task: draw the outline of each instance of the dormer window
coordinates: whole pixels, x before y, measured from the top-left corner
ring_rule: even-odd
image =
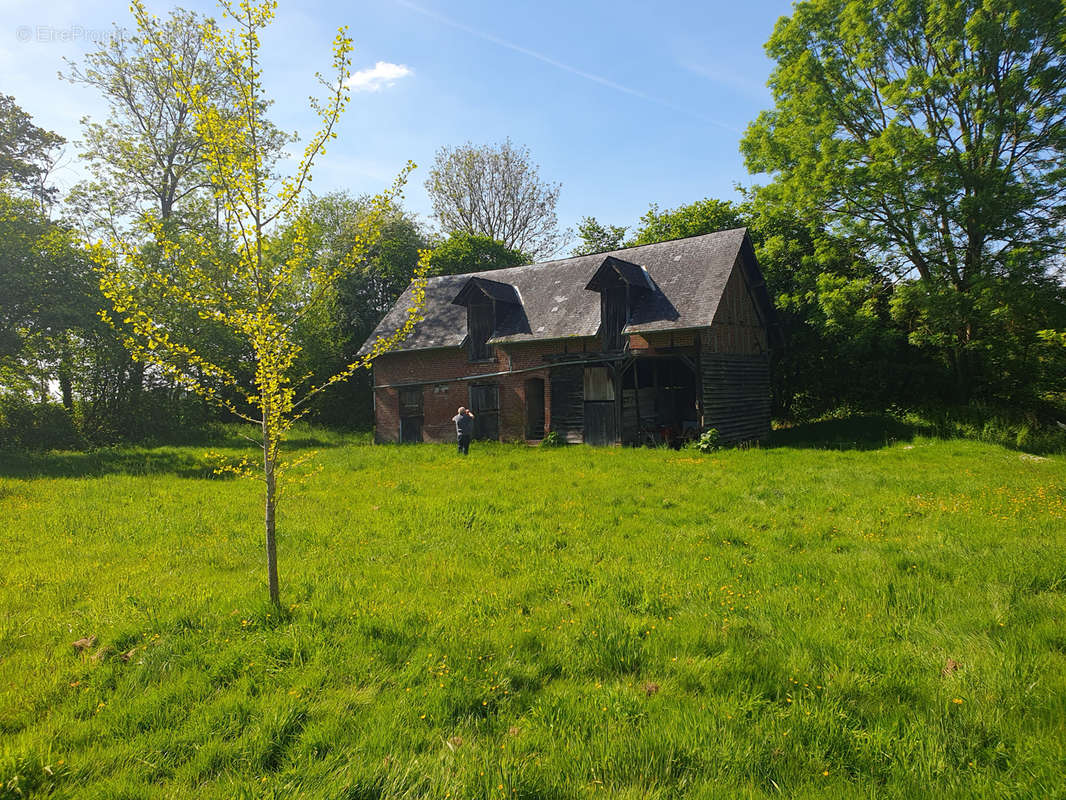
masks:
[[[467,310],[467,335],[466,344],[470,362],[493,360],[494,355],[491,340],[504,319],[512,316],[515,309],[520,307],[521,303],[517,290],[509,284],[476,277],[469,279],[452,302],[457,305],[465,306]]]
[[[472,298],[467,307],[468,343],[469,361],[479,361],[488,360],[493,357],[492,347],[487,343],[495,328],[495,314],[494,301],[490,298],[482,296],[478,298]]]
[[[624,349],[624,341],[622,332],[628,321],[629,303],[627,285],[607,287],[600,292],[601,310],[601,338],[604,351],[609,352],[618,351]]]
[[[626,341],[623,331],[629,320],[633,307],[641,295],[655,289],[645,270],[638,265],[607,255],[585,288],[600,293],[601,320],[600,331],[602,346],[605,352],[619,351],[624,349]]]

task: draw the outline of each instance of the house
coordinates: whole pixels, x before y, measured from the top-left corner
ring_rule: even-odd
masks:
[[[755,440],[770,432],[769,348],[778,346],[774,309],[745,228],[666,242],[512,268],[429,278],[422,318],[406,341],[376,359],[373,368],[376,438],[378,442],[447,442],[456,439],[452,418],[460,405],[475,411],[475,438],[537,441],[553,430],[566,441],[603,445],[674,440],[716,427],[723,442]],[[409,287],[360,350],[365,354],[376,339],[400,328],[411,303]]]

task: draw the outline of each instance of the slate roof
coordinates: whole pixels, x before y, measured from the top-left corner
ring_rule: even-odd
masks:
[[[762,283],[745,229],[739,228],[694,237],[541,263],[470,274],[430,277],[426,290],[426,305],[412,334],[394,350],[403,351],[462,346],[467,336],[466,309],[452,302],[472,277],[512,285],[523,303],[517,313],[504,316],[490,342],[499,344],[597,335],[600,324],[600,294],[584,288],[609,257],[642,267],[654,285],[653,291],[642,292],[623,333],[637,333],[710,327],[736,259],[745,245],[756,275],[748,275]],[[410,286],[380,323],[359,352],[365,354],[377,338],[391,334],[402,325],[411,302]],[[757,301],[765,306],[770,300],[764,288],[755,291]]]

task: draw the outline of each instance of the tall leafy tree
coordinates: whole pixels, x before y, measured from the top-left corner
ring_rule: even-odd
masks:
[[[141,33],[129,35],[119,29],[100,48],[86,55],[82,64],[70,62],[66,79],[98,90],[110,110],[105,121],[83,118],[82,156],[88,161],[94,180],[78,186],[71,200],[86,227],[105,230],[128,221],[129,217],[147,209],[167,221],[179,213],[186,216],[191,227],[201,227],[216,216],[207,161],[209,154],[189,101],[171,79],[171,62],[214,100],[221,115],[237,114],[238,101],[223,62],[216,59],[211,40],[202,33],[211,21],[183,9],[173,9],[167,17],[156,21],[152,42]],[[271,162],[279,157],[287,138],[265,120],[260,135],[265,160]],[[158,48],[166,48],[168,60],[159,59]]]
[[[174,236],[160,215],[145,217],[155,253],[132,239],[115,238],[93,251],[101,270],[101,288],[113,307],[105,318],[132,328],[125,340],[135,356],[155,365],[176,382],[220,404],[257,427],[261,458],[257,467],[247,461],[229,467],[240,474],[260,477],[264,486],[264,530],[269,600],[280,603],[276,542],[276,514],[280,479],[302,462],[288,458],[281,448],[285,437],[318,393],[344,380],[409,332],[417,317],[418,301],[395,336],[379,341],[368,358],[355,360],[321,382],[308,386],[298,368],[301,347],[297,333],[301,320],[334,295],[340,279],[360,262],[399,193],[410,164],[390,190],[373,200],[348,254],[336,264],[312,262],[299,208],[316,159],[323,153],[348,102],[351,41],[342,27],[333,43],[333,78],[324,81],[327,96],[311,102],[321,126],[308,142],[292,175],[280,176],[272,167],[259,35],[274,17],[275,2],[222,2],[221,10],[232,28],[226,32],[210,21],[200,24],[200,33],[222,66],[229,88],[216,95],[202,86],[140,0],[133,0],[132,7],[140,35],[150,46],[189,110],[202,139],[209,182],[219,203],[230,247],[225,253],[204,235]],[[187,340],[185,327],[173,323],[175,305],[224,328],[243,342],[250,370],[246,376],[216,362]],[[287,224],[297,225],[292,247],[274,252],[270,235]],[[415,280],[423,280],[425,262]]]
[[[897,399],[906,357],[905,343],[888,314],[891,286],[875,269],[855,240],[830,231],[818,214],[802,215],[772,200],[766,192],[751,191],[740,204],[711,197],[665,210],[653,204],[640,220],[626,246],[644,245],[740,227],[747,227],[772,298],[776,305],[785,347],[773,351],[773,394],[775,414],[788,418],[814,415],[840,406],[881,407]]]
[[[0,185],[7,184],[9,190],[16,191],[32,197],[43,206],[54,200],[56,190],[46,184],[57,157],[56,151],[65,141],[62,136],[34,125],[31,116],[17,105],[14,97],[0,93]]]
[[[75,353],[85,328],[94,326],[100,299],[87,255],[77,244],[72,234],[46,217],[35,200],[17,197],[0,190],[0,389],[14,390],[41,387],[40,393],[47,400],[49,381],[58,379],[64,404],[69,411],[73,409],[73,368]]]
[[[434,275],[443,275],[473,273],[522,265],[532,263],[532,259],[521,251],[507,247],[504,243],[486,236],[458,232],[452,234],[433,248],[430,257],[430,273]]]
[[[430,247],[430,241],[421,223],[398,204],[392,204],[381,216],[379,237],[365,247],[361,259],[337,283],[335,296],[324,301],[315,312],[302,319],[297,331],[302,350],[300,372],[326,378],[344,367],[417,274],[421,252]],[[375,212],[374,198],[367,196],[353,197],[346,193],[338,192],[311,198],[302,206],[300,223],[286,228],[278,238],[277,247],[290,249],[296,245],[301,231],[306,233],[307,260],[311,264],[341,266],[357,244],[364,221]],[[343,426],[366,426],[373,423],[369,414],[372,402],[371,385],[368,371],[360,371],[315,402],[315,420]]]
[[[172,79],[171,62],[213,98],[222,115],[236,114],[234,87],[226,80],[225,65],[216,59],[211,40],[202,34],[206,20],[193,12],[176,9],[154,23],[155,44],[140,31],[130,33],[116,26],[115,33],[80,62],[69,62],[64,78],[97,91],[108,113],[104,119],[83,118],[81,157],[87,162],[91,178],[76,185],[66,196],[65,216],[89,238],[117,235],[127,238],[139,235],[136,223],[144,212],[163,222],[172,238],[191,232],[218,241],[223,251],[228,247],[217,230],[221,216],[211,188],[206,147],[188,100]],[[182,392],[168,377],[147,371],[143,362],[131,361],[121,348],[101,348],[112,363],[96,365],[109,379],[96,382],[84,418],[107,439],[117,430],[137,438],[151,431],[143,422],[160,418],[160,404],[169,405],[169,397]],[[210,349],[217,360],[219,345],[230,347],[223,359],[231,363],[243,357],[231,340],[212,323],[173,306],[168,312],[160,306],[155,313],[194,336],[197,350]],[[274,132],[268,140],[274,144],[269,157],[276,158],[281,146],[281,138]],[[187,406],[199,405],[194,398],[185,397]],[[166,48],[168,59],[160,58],[158,48]],[[149,248],[144,255],[160,252]]]
[[[751,171],[772,173],[774,201],[806,213],[818,212],[868,246],[888,278],[909,284],[897,318],[911,323],[911,342],[935,349],[951,365],[962,400],[988,381],[994,370],[987,354],[997,348],[1005,325],[1028,328],[1021,337],[1031,343],[1049,320],[1029,325],[1014,288],[1026,284],[1041,296],[1027,298],[1052,314],[1056,284],[1048,275],[1049,258],[1062,251],[1063,203],[1066,193],[1066,7],[1058,0],[874,0],[811,0],[796,4],[792,17],[780,19],[766,48],[777,64],[770,80],[775,106],[750,125],[741,145]]]
[[[653,203],[643,216],[628,244],[639,245],[671,240],[745,226],[747,222],[743,210],[731,202],[714,198],[707,198],[672,209],[662,210]]]
[[[505,247],[526,253],[538,260],[550,257],[560,250],[568,233],[559,229],[555,210],[562,184],[541,181],[537,164],[532,163],[528,148],[514,145],[509,138],[500,144],[476,146],[469,143],[453,148],[445,147],[439,150],[425,184],[438,222],[446,234],[463,233],[486,237],[502,242]]]
[[[588,216],[581,219],[577,227],[577,235],[579,243],[570,253],[575,256],[584,255],[615,250],[621,248],[628,228],[624,226],[603,225],[594,217]]]

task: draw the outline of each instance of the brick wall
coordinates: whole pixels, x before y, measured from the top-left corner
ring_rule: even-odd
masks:
[[[472,383],[493,383],[499,387],[499,432],[501,441],[524,439],[526,434],[526,390],[528,380],[538,378],[543,381],[545,430],[550,428],[551,416],[547,355],[562,354],[567,347],[573,349],[574,344],[559,341],[510,345],[494,348],[494,360],[470,364],[465,348],[447,348],[409,352],[387,353],[377,359],[374,366],[376,442],[398,442],[400,434],[399,403],[399,386],[422,386],[423,410],[422,435],[425,442],[450,442],[455,440],[454,425],[451,420],[459,406],[470,406],[469,388]],[[486,376],[483,381],[476,380],[477,376]]]

